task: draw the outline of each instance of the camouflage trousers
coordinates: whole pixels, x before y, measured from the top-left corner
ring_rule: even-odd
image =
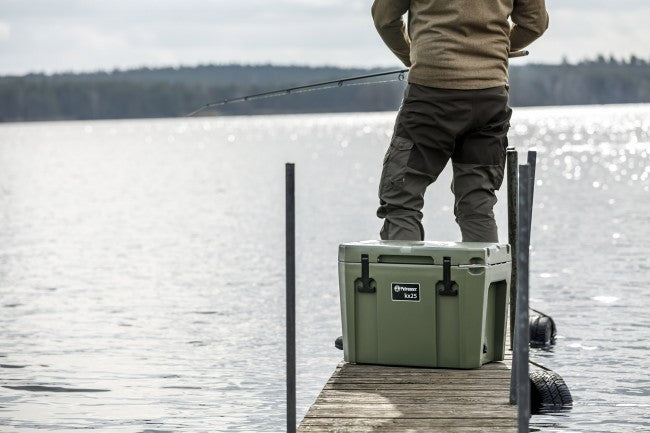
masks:
[[[455,197],[454,213],[464,241],[473,242],[498,242],[498,237],[493,208],[497,201],[495,191],[499,189],[503,181],[509,123],[511,111],[508,105],[508,91],[506,86],[476,90],[457,90],[432,88],[411,83],[407,87],[403,101],[397,117],[394,133],[384,159],[379,188],[380,205],[376,214],[385,220],[380,232],[381,239],[392,240],[424,240],[424,230],[422,225],[424,196],[427,186],[434,182],[451,158],[453,170],[452,191]]]

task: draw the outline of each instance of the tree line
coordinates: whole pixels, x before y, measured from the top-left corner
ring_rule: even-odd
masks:
[[[256,65],[203,65],[194,67],[119,70],[91,73],[36,74],[0,77],[0,121],[58,120],[169,117],[182,116],[210,102],[287,87],[382,71],[378,69]],[[535,106],[650,102],[650,63],[633,55],[628,61],[601,56],[572,65],[565,61],[556,65],[531,64],[510,67],[510,100],[512,106]],[[398,109],[406,83],[400,80],[376,85],[351,86],[220,106],[216,112],[221,115],[279,114],[296,113],[386,111]]]

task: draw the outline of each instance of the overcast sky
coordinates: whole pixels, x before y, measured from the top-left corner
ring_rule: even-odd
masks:
[[[354,66],[395,66],[399,64],[377,36],[370,17],[371,0],[141,0],[0,0],[0,74],[20,74],[32,72],[87,71],[146,66],[170,66],[212,63],[259,63]],[[565,55],[573,61],[599,54],[650,58],[650,0],[546,0],[550,16],[550,27],[546,35],[530,47],[531,57],[517,61],[558,63]]]

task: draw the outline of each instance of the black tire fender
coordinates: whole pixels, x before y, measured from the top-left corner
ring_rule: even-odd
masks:
[[[543,347],[551,345],[555,343],[556,330],[554,320],[549,316],[535,315],[529,317],[530,343],[531,347]]]
[[[568,387],[560,375],[552,371],[537,371],[529,374],[530,383],[531,401],[531,414],[538,414],[541,412],[550,412],[566,410],[572,406],[573,400]]]

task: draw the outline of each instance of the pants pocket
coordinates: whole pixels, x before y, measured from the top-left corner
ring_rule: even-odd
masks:
[[[379,193],[380,199],[388,191],[403,184],[408,160],[414,144],[411,140],[398,136],[394,136],[384,158],[383,167],[379,188]]]
[[[464,136],[460,143],[457,143],[452,158],[453,162],[464,164],[491,165],[503,165],[505,162],[506,149],[508,145],[507,139],[507,135],[510,125],[509,121],[511,113],[511,111],[507,106],[503,111],[490,122]]]

